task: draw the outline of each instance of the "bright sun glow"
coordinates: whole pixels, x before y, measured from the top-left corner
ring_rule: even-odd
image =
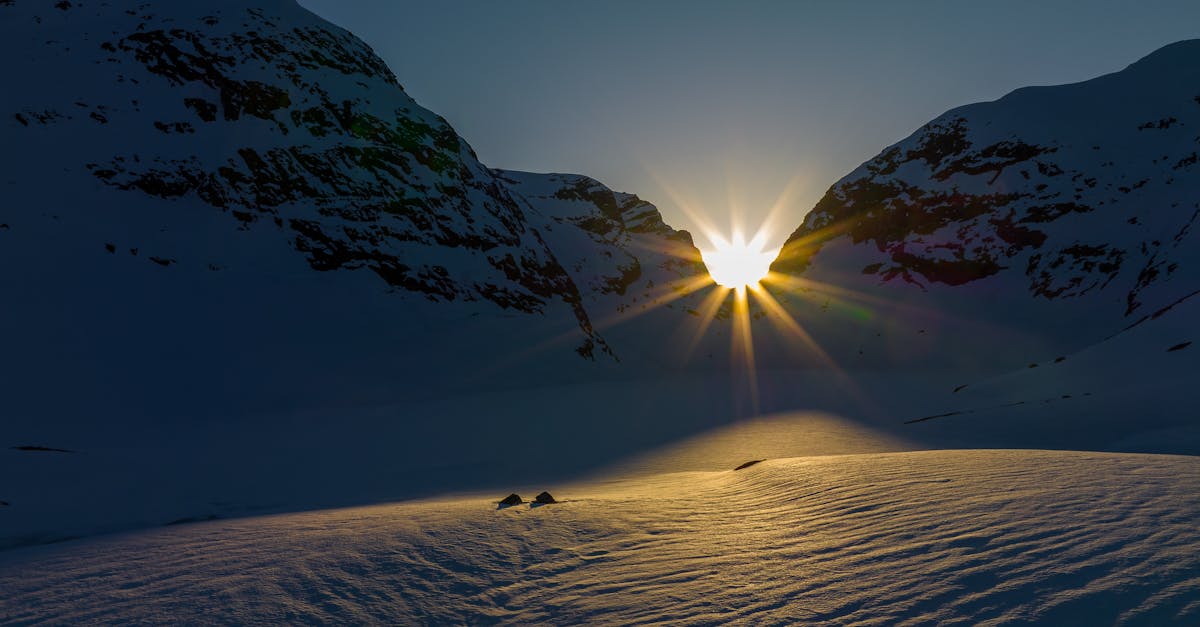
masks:
[[[754,286],[768,274],[770,266],[778,251],[763,251],[764,239],[760,234],[747,243],[741,233],[735,233],[732,239],[728,241],[718,238],[713,238],[714,249],[702,252],[702,258],[713,280],[723,287],[738,289],[748,286]]]

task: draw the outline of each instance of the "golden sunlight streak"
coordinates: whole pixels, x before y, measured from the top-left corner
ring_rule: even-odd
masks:
[[[811,336],[783,307],[772,295],[760,286],[756,285],[749,288],[758,303],[767,311],[769,320],[780,329],[797,340],[816,355],[824,364],[836,370],[836,365],[826,352],[819,346]]]
[[[727,288],[717,286],[705,296],[697,314],[701,320],[685,351],[685,358],[692,355],[708,330],[712,322],[716,317],[729,292]]]
[[[759,407],[757,369],[751,325],[750,307],[747,293],[748,283],[734,289],[734,303],[733,328],[731,354],[736,363],[740,358],[741,366],[745,369],[746,379],[749,389],[752,413],[758,413]]]

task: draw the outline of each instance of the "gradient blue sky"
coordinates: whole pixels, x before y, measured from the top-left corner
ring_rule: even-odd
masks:
[[[697,220],[706,220],[725,233],[735,221],[753,232],[783,195],[783,205],[770,229],[769,243],[779,246],[830,185],[852,169],[950,107],[999,97],[1020,86],[1075,82],[1120,69],[1167,43],[1200,36],[1200,2],[948,2],[794,2],[679,0],[576,2],[553,0],[484,1],[300,0],[302,5],[353,32],[373,46],[419,103],[447,118],[490,167],[582,173],[657,204],[668,223],[697,233],[697,245],[707,248]]]

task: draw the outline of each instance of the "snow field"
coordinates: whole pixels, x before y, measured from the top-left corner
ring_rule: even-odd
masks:
[[[1200,612],[1200,461],[1180,456],[1016,450],[962,450],[772,459],[740,471],[674,473],[549,488],[564,504],[496,509],[499,494],[201,523],[5,552],[0,557],[0,621],[13,623],[172,622],[266,623],[287,622],[470,624],[580,623],[769,624],[1196,624]]]

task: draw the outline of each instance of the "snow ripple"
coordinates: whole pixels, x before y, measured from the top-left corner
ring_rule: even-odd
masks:
[[[882,625],[924,624],[1195,624],[1200,621],[1200,462],[1192,457],[1043,451],[921,451],[917,452],[771,460],[740,471],[677,473],[640,479],[554,488],[561,505],[499,509],[485,498],[463,498],[219,521],[12,551],[0,555],[0,622],[435,623],[816,623]]]

